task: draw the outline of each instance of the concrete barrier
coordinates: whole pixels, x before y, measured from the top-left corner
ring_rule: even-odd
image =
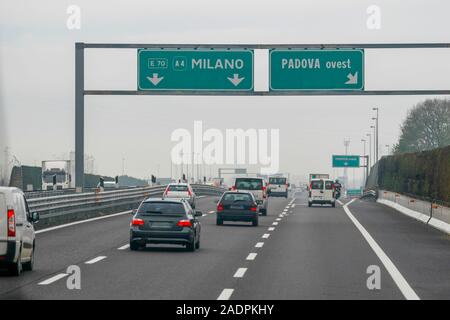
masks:
[[[408,216],[424,223],[449,234],[450,234],[450,208],[443,205],[414,198],[397,193],[379,189],[377,202],[388,206]]]

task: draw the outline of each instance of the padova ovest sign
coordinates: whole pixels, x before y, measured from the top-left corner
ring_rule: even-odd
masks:
[[[253,90],[253,50],[239,49],[228,50],[218,49],[203,50],[191,49],[139,49],[137,53],[138,57],[138,90],[152,90],[156,91],[165,90],[183,91],[188,90],[235,91],[248,91]]]
[[[277,91],[325,90],[364,90],[364,50],[360,49],[337,49],[333,50],[329,49],[318,50],[310,49],[274,49],[269,52],[270,58],[270,91]]]

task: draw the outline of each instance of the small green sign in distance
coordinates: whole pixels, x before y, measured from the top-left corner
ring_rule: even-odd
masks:
[[[307,49],[299,50],[274,49],[270,51],[270,91],[291,91],[314,90],[364,90],[364,51],[361,49],[341,49],[329,50],[329,49],[317,50]]]
[[[210,49],[212,50],[178,49],[139,49],[137,54],[138,56],[138,82],[137,84],[138,90],[153,90],[194,91],[198,90],[207,91],[248,91],[253,90],[253,50],[248,50],[244,49],[234,50]]]
[[[360,167],[360,156],[356,155],[333,155],[332,158],[332,166],[335,168],[344,168],[348,167],[352,168],[356,168]]]

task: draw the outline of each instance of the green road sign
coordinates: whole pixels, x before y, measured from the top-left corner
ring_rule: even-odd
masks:
[[[361,196],[362,194],[362,190],[360,189],[347,189],[347,196],[352,197]]]
[[[348,49],[330,50],[326,49],[320,50],[282,50],[275,49],[270,51],[270,91],[277,91],[325,90],[364,90],[364,51],[360,49],[346,50]]]
[[[360,156],[354,155],[333,155],[332,160],[332,166],[336,168],[343,167],[341,168],[349,167],[356,168],[360,167]]]
[[[138,52],[138,68],[137,72],[138,76],[138,90],[172,90],[176,91],[181,90],[190,91],[200,90],[223,91],[248,91],[253,90],[253,50],[205,50],[183,49],[176,50],[170,49],[140,49]]]

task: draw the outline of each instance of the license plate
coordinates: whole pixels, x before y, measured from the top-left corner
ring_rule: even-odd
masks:
[[[153,227],[158,228],[170,228],[172,227],[172,223],[168,222],[154,222],[150,225]]]
[[[242,210],[245,208],[243,206],[233,205],[232,206],[231,204],[230,209],[238,210]]]

